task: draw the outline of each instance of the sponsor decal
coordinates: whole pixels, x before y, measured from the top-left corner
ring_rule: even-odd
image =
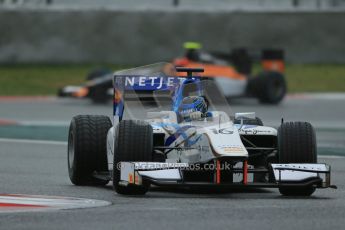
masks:
[[[126,89],[139,90],[159,90],[170,89],[182,83],[185,79],[185,78],[170,76],[171,77],[165,76],[154,76],[136,75],[132,75],[134,76],[115,76],[115,80],[116,78],[117,77],[124,77],[124,85]]]
[[[266,133],[268,134],[272,132],[268,130],[261,130],[253,129],[249,130],[245,129],[239,129],[239,132],[242,132],[246,134],[246,135],[248,134],[255,135],[261,133]]]
[[[240,129],[239,132],[244,132],[245,134],[249,134],[256,135],[257,134],[257,130],[255,129],[252,130]]]
[[[223,151],[227,153],[241,152],[243,151],[243,147],[241,146],[225,146],[221,148],[222,150]]]

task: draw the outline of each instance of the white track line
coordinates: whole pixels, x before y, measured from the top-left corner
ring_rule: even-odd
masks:
[[[38,140],[20,139],[2,138],[0,138],[0,142],[14,143],[18,143],[35,144],[39,144],[56,145],[61,145],[66,146],[67,144],[67,142],[61,141],[54,141],[42,140]]]
[[[0,213],[24,212],[41,211],[49,211],[71,209],[90,208],[95,207],[99,207],[111,205],[111,202],[102,200],[86,199],[82,198],[68,197],[44,196],[34,195],[12,194],[0,194],[0,203],[6,204],[2,206],[0,204]],[[42,207],[22,207],[20,205],[29,205],[44,206]],[[10,205],[18,205],[17,207]]]
[[[325,159],[344,159],[345,157],[345,156],[333,155],[318,155],[318,158]]]
[[[289,99],[310,99],[327,100],[345,100],[345,93],[297,93],[293,94],[288,94],[287,97]]]
[[[68,127],[70,123],[71,122],[65,121],[15,121],[19,124],[25,126],[53,126],[64,127]]]

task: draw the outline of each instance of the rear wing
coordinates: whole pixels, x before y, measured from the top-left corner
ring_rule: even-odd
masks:
[[[284,73],[285,71],[284,52],[282,49],[266,49],[262,51],[261,63],[263,70],[270,71],[275,71],[280,73]]]
[[[259,50],[261,51],[255,50],[253,51],[246,48],[234,48],[230,53],[218,52],[211,52],[212,55],[219,58],[227,60],[233,64],[236,67],[237,71],[243,74],[252,74],[253,64],[254,60],[260,62],[262,69],[266,71],[275,71],[281,73],[285,73],[285,55],[283,49],[271,49],[273,48]]]

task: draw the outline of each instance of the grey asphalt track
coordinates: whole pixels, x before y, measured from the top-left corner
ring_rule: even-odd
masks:
[[[345,96],[339,98],[319,97],[305,99],[298,97],[289,97],[281,104],[277,106],[258,104],[256,100],[248,99],[239,99],[230,101],[231,109],[232,113],[237,112],[250,112],[255,111],[257,116],[263,120],[265,125],[279,127],[282,117],[286,121],[310,121],[316,129],[318,142],[318,146],[324,153],[331,154],[345,154]],[[0,101],[0,119],[9,119],[23,121],[27,125],[23,127],[0,127],[0,137],[14,137],[55,140],[66,140],[67,136],[67,128],[72,117],[79,114],[99,114],[112,116],[112,107],[111,103],[96,105],[88,100],[66,99],[58,99],[52,98],[45,101]]]
[[[288,121],[304,120],[310,122],[316,127],[339,128],[345,128],[345,97],[340,99],[324,98],[313,98],[305,99],[297,97],[288,97],[279,105],[262,105],[251,99],[234,99],[229,102],[232,112],[249,112],[253,111],[264,120],[265,124],[276,126],[280,125],[281,117]],[[29,121],[41,123],[48,123],[53,121],[57,124],[68,124],[72,116],[79,114],[102,114],[111,116],[112,112],[112,107],[111,103],[97,105],[92,103],[88,100],[68,99],[56,99],[52,98],[45,101],[0,101],[0,119],[11,119],[25,121]]]
[[[71,185],[68,176],[66,164],[66,145],[16,143],[1,142],[0,160],[0,171],[1,193],[17,193],[68,196],[106,200],[114,204],[106,207],[52,212],[0,214],[0,229],[117,229],[184,229],[254,229],[341,229],[345,223],[345,194],[344,190],[345,178],[345,158],[333,159],[319,159],[319,161],[331,164],[333,171],[333,183],[338,185],[339,189],[318,190],[312,198],[285,198],[280,196],[277,190],[263,189],[248,191],[242,190],[226,193],[206,193],[198,194],[182,190],[166,191],[155,187],[145,197],[126,197],[115,194],[110,183],[107,187],[79,187]]]
[[[0,140],[0,193],[17,193],[28,194],[69,196],[104,200],[112,202],[111,206],[96,208],[50,212],[0,214],[0,229],[126,229],[218,229],[222,228],[231,229],[342,229],[345,224],[345,158],[339,157],[319,157],[319,162],[324,162],[332,165],[332,182],[338,186],[337,190],[330,189],[318,190],[311,198],[283,198],[276,189],[238,190],[226,193],[209,192],[195,193],[185,190],[166,190],[159,188],[153,188],[145,197],[126,197],[115,194],[110,183],[107,187],[78,187],[71,184],[68,177],[66,158],[66,150],[67,146],[63,143],[34,143]],[[256,111],[258,116],[262,117],[266,124],[278,126],[282,115],[288,120],[307,120],[311,122],[322,130],[319,140],[325,147],[344,146],[345,100],[303,100],[291,98],[278,107],[272,106],[262,106],[253,101],[233,101],[233,111]],[[53,100],[39,103],[29,102],[0,102],[0,119],[11,119],[36,123],[53,123],[57,125],[67,125],[71,117],[76,114],[102,114],[111,115],[111,105],[94,105],[87,101],[67,100]]]

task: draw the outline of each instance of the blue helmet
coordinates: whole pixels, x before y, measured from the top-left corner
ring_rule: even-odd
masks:
[[[179,107],[179,115],[184,118],[188,118],[190,113],[193,112],[199,111],[203,113],[206,113],[208,109],[208,105],[204,97],[198,96],[188,96],[184,98],[183,99]]]

